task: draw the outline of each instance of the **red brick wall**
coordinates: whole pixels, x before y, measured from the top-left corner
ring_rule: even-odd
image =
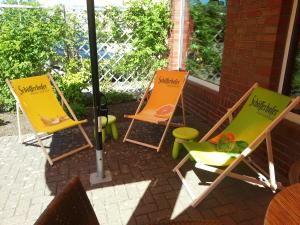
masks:
[[[223,115],[228,107],[234,104],[242,95],[254,82],[258,82],[261,86],[275,90],[278,88],[281,67],[289,20],[293,1],[291,0],[245,0],[241,1],[229,0],[225,34],[225,41],[220,90],[217,92],[190,81],[185,90],[185,101],[188,109],[195,114],[212,125]],[[298,158],[300,158],[300,126],[288,121],[283,121],[272,134],[273,140],[276,169],[279,173],[286,175],[290,165]],[[258,150],[256,156],[265,160],[266,156],[263,150]]]

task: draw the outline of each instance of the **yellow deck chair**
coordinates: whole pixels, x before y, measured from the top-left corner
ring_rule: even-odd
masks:
[[[286,115],[300,103],[300,97],[291,98],[260,87],[256,84],[245,93],[245,94],[211,129],[199,142],[189,142],[183,144],[188,153],[173,170],[179,177],[186,188],[193,201],[191,206],[195,207],[227,176],[261,186],[268,187],[275,191],[282,188],[281,183],[276,181],[273,157],[271,137],[271,132],[278,123],[284,119]],[[204,191],[197,196],[193,192],[188,183],[179,170],[189,159],[190,158],[195,159],[195,168],[215,173],[220,174]],[[248,156],[265,140],[266,141],[269,172],[265,171]],[[241,162],[243,162],[258,175],[258,178],[231,172]],[[228,119],[230,123],[220,134],[210,139],[211,135]],[[240,107],[243,102],[245,102],[242,108],[233,120],[233,113]]]
[[[24,141],[27,142],[37,141],[41,147],[50,165],[53,165],[54,162],[78,152],[84,149],[93,147],[91,142],[81,124],[87,122],[87,120],[83,120],[79,121],[76,117],[74,113],[57,85],[51,75],[43,75],[37,76],[12,80],[6,80],[7,83],[16,101],[17,116],[18,126],[19,142],[24,143],[22,139],[20,126],[19,109],[23,112],[23,114],[28,121],[34,134],[34,139]],[[52,135],[52,133],[63,130],[74,126],[78,126],[83,136],[87,143],[79,148],[74,149],[52,159],[50,157],[41,140]],[[63,105],[61,105],[56,97],[51,82],[60,96]],[[64,110],[62,106],[65,105],[72,117],[71,119]]]
[[[170,125],[180,126],[185,124],[185,117],[183,100],[182,93],[184,87],[188,76],[188,72],[184,71],[171,71],[161,70],[156,72],[149,84],[136,111],[134,115],[124,115],[125,117],[133,119],[132,120],[125,136],[123,142],[127,141],[136,144],[155,149],[159,152],[167,131]],[[138,141],[134,140],[128,138],[135,120],[143,121],[149,123],[165,125],[166,126],[158,146],[152,145]],[[171,121],[177,105],[181,97],[182,110],[183,116],[183,124],[173,123]],[[154,80],[154,85],[151,94],[143,108],[144,102],[150,91],[150,87]]]

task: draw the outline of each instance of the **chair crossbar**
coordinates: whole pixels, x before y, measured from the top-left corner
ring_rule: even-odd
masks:
[[[23,140],[22,143],[32,144],[37,142],[38,141],[36,137],[32,136],[34,137],[30,137]],[[53,134],[46,134],[48,133],[44,134],[46,133],[38,134],[40,133],[37,134],[40,139],[43,140],[53,136]]]
[[[230,172],[229,171],[228,176],[236,179],[245,181],[250,183],[259,185],[261,186],[270,187],[270,183],[268,182],[266,182],[266,183],[253,177],[232,172]],[[211,166],[206,165],[201,163],[196,163],[195,167],[199,169],[200,169],[211,172],[219,174],[221,174],[225,171],[224,170]]]
[[[158,146],[153,145],[138,141],[131,139],[128,138],[124,139],[125,141],[140,145],[146,147],[151,148],[157,150],[158,148]]]
[[[64,158],[72,155],[78,152],[87,148],[90,148],[90,146],[91,145],[87,144],[82,146],[69,151],[66,153],[57,157],[53,158],[52,161],[55,162]]]
[[[260,173],[264,175],[264,176],[269,178],[270,177],[268,172],[267,172],[263,169],[256,163],[253,161],[251,157],[246,157],[248,158],[245,158],[243,162],[249,167],[253,170],[256,171],[258,172],[256,173]]]

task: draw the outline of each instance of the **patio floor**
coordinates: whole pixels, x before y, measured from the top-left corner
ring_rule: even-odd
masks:
[[[138,225],[154,223],[161,221],[181,220],[217,219],[226,224],[263,224],[263,220],[266,209],[273,195],[271,191],[242,182],[227,178],[196,208],[188,207],[191,200],[177,176],[171,171],[179,160],[172,160],[170,153],[173,139],[170,130],[161,152],[157,153],[156,151],[128,143],[123,143],[122,139],[130,121],[122,118],[123,113],[133,112],[136,106],[135,102],[111,106],[111,112],[118,117],[118,126],[121,137],[118,142],[106,141],[104,160],[106,168],[110,170],[113,176],[113,181],[104,185],[90,186],[89,181],[89,174],[95,171],[95,150],[83,151],[62,161],[57,162],[53,167],[49,166],[37,145],[26,145],[18,144],[16,135],[10,135],[12,131],[16,133],[15,123],[11,122],[1,126],[0,129],[6,129],[7,136],[0,136],[0,225],[11,225],[16,224],[21,225],[32,224],[54,197],[63,187],[71,177],[79,175],[101,224],[113,225],[118,224],[134,224]],[[81,142],[77,129],[70,129],[64,132],[56,134],[45,141],[52,155],[57,151]],[[158,139],[162,131],[155,126],[138,124],[133,136],[152,142]],[[188,115],[188,124],[204,132],[208,129],[204,122],[196,120],[194,116]],[[206,172],[197,172],[201,177],[201,187],[205,188],[213,176]],[[188,163],[189,165],[183,169],[189,179],[194,175],[191,173],[192,163]],[[88,124],[86,128],[92,138],[92,125]],[[241,166],[238,170],[247,170]],[[179,158],[183,158],[183,152]]]

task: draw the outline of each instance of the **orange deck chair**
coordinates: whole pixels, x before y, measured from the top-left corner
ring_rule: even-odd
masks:
[[[188,76],[188,72],[184,71],[172,71],[160,70],[155,73],[148,86],[136,111],[134,115],[124,115],[125,117],[133,119],[132,120],[125,136],[123,142],[127,141],[136,144],[155,149],[159,152],[167,131],[170,125],[179,126],[185,125],[185,117],[183,99],[182,94],[184,86],[186,82]],[[164,125],[166,126],[158,146],[152,145],[142,142],[130,139],[128,137],[132,129],[133,124],[135,120]],[[182,109],[183,119],[183,124],[179,124],[171,123],[172,118],[179,100],[181,98]],[[154,86],[151,94],[145,106],[141,109],[144,104],[145,100],[149,93],[150,87],[154,80]]]

